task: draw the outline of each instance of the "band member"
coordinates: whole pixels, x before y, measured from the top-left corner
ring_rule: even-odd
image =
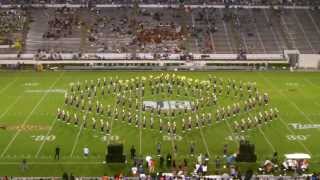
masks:
[[[196,129],[200,128],[199,127],[199,118],[197,114],[196,116],[195,125]]]
[[[145,130],[146,126],[146,116],[143,116],[143,127]]]
[[[163,129],[162,119],[160,117],[159,122],[159,128],[161,134]]]
[[[95,129],[96,129],[96,121],[94,117],[92,117],[92,128]]]
[[[132,117],[131,112],[128,112],[128,122],[130,126],[132,122]]]
[[[185,133],[186,127],[185,119],[183,117],[182,119],[182,132]]]
[[[100,129],[101,133],[104,133],[105,128],[104,123],[104,122],[101,118],[100,120]]]
[[[85,115],[83,115],[83,127],[86,128],[87,126],[87,120]]]
[[[79,120],[76,113],[74,113],[74,124],[76,127],[79,123]]]
[[[68,95],[69,94],[65,93],[65,105],[68,105],[69,97],[68,99]]]
[[[69,124],[70,124],[70,119],[71,121],[70,117],[71,119],[69,112],[70,111],[67,111],[66,116],[66,123]]]
[[[167,133],[170,134],[171,132],[171,127],[172,129],[171,124],[169,120],[167,123]]]
[[[150,128],[153,129],[154,127],[154,118],[152,116],[150,119]]]
[[[62,112],[59,107],[57,110],[57,120],[61,120],[62,116]]]
[[[189,116],[188,123],[188,130],[191,131],[192,127],[192,121],[191,116]]]
[[[234,124],[233,128],[235,133],[238,133],[241,128],[240,127],[239,123],[236,121],[234,121]]]
[[[108,136],[110,133],[110,129],[109,122],[107,121],[105,121],[105,125],[106,133]]]
[[[268,105],[269,99],[269,97],[267,93],[264,93],[263,98],[264,104],[267,105]]]
[[[173,135],[176,135],[176,122],[174,120],[173,125],[172,131]]]

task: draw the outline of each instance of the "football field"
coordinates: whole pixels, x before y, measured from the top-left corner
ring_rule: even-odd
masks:
[[[209,171],[214,173],[214,159],[218,156],[222,157],[224,144],[228,144],[228,153],[236,153],[240,139],[246,139],[255,144],[256,152],[258,158],[257,163],[248,165],[256,167],[265,160],[271,158],[274,152],[278,152],[280,159],[284,158],[282,154],[300,152],[310,154],[312,158],[310,166],[311,170],[320,168],[319,162],[320,158],[319,144],[320,132],[320,73],[312,72],[229,72],[225,71],[211,72],[153,72],[100,71],[96,72],[0,72],[0,175],[27,176],[61,176],[64,171],[71,172],[76,175],[89,176],[120,173],[129,174],[132,163],[130,159],[130,148],[134,145],[138,156],[144,158],[149,154],[158,161],[156,145],[161,143],[161,155],[172,153],[178,165],[186,158],[192,171],[196,156],[190,156],[190,147],[193,143],[195,147],[195,154],[208,154],[210,160]],[[136,127],[134,123],[130,124],[114,117],[106,117],[110,123],[110,131],[107,136],[98,129],[93,129],[91,123],[85,128],[82,122],[76,126],[73,123],[69,124],[57,119],[57,108],[76,113],[75,107],[65,106],[65,93],[70,91],[70,85],[92,80],[96,83],[98,78],[117,79],[123,81],[143,77],[158,76],[162,73],[178,76],[200,81],[204,81],[215,76],[223,81],[232,80],[239,82],[254,84],[260,93],[268,93],[270,101],[266,107],[258,108],[252,110],[216,123],[215,118],[216,110],[238,102],[242,104],[247,97],[240,98],[228,97],[224,95],[218,96],[217,104],[203,108],[203,112],[212,114],[213,118],[212,124],[195,128],[186,132],[180,132],[181,119],[189,119],[180,114],[171,117],[163,115],[163,121],[178,122],[178,135],[172,136],[165,131],[160,134],[158,121],[155,122],[155,128],[145,128],[141,125]],[[267,123],[244,132],[235,133],[233,129],[234,121],[253,116],[271,108],[277,108],[279,112],[278,117]],[[140,104],[144,101],[159,101],[163,102],[172,101],[195,101],[195,94],[188,91],[189,95],[179,95],[175,92],[170,96],[165,93],[151,96],[149,86],[146,86],[146,95],[136,97]],[[127,164],[103,164],[107,144],[122,143],[128,160]],[[115,95],[108,94],[101,98],[92,99],[92,105],[96,106],[96,100],[100,101],[105,108],[109,105],[115,110]],[[141,121],[143,114],[149,119],[150,113],[144,111],[139,107],[135,113]],[[21,172],[20,166],[22,159],[27,159],[29,168],[26,172]],[[61,160],[55,160],[54,156],[56,146],[61,147]],[[87,146],[90,150],[89,157],[84,157],[83,150]],[[88,115],[90,123],[94,112]],[[83,112],[79,111],[78,115],[82,118]],[[101,118],[97,118],[98,123]]]

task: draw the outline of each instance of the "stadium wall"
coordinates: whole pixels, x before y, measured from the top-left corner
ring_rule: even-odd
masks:
[[[299,68],[306,69],[320,69],[320,54],[300,54],[298,65]]]

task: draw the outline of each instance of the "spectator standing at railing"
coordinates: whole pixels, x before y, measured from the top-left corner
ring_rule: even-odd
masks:
[[[59,160],[60,158],[60,147],[57,146],[55,150],[55,160]]]
[[[23,159],[21,163],[21,171],[24,172],[28,170],[27,160],[25,159]]]

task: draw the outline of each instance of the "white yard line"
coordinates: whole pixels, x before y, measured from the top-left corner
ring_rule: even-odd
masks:
[[[303,80],[312,86],[318,89],[320,88],[320,86],[318,86],[308,79],[306,78]],[[315,105],[319,107],[320,107],[320,104],[318,102],[314,102]]]
[[[114,113],[117,106],[116,105],[116,101],[113,106],[114,107],[113,110],[112,116],[113,116],[111,120],[110,125],[109,138],[107,140],[107,144],[108,146],[110,142],[110,138],[112,134],[112,131],[114,119]],[[106,150],[105,154],[107,154],[107,147]]]
[[[9,111],[21,98],[23,96],[19,95],[21,96],[18,96],[12,104],[9,105],[11,106],[8,106],[6,110],[0,115],[0,119],[2,119]]]
[[[225,119],[227,120],[223,120],[225,121],[230,132],[233,137],[235,137],[235,133],[233,133],[232,129],[228,121],[228,119]],[[239,142],[237,141],[233,141],[238,145],[239,145]]]
[[[175,145],[174,138],[172,138],[174,136],[172,130],[170,134],[171,138],[171,143],[172,147],[171,146],[173,154],[175,157],[177,153],[175,150]],[[172,117],[170,116],[171,115],[171,104],[169,102],[168,106],[169,104],[169,114],[170,114],[169,116],[169,120],[172,126],[173,123],[172,122]],[[167,98],[168,100],[168,97]]]
[[[208,156],[211,157],[211,156],[208,145],[203,133],[202,129],[201,125],[202,126],[200,122],[198,120],[198,122],[200,133],[202,140],[203,143],[206,149]],[[189,91],[188,89],[188,96],[191,97],[192,97]]]
[[[49,91],[47,91],[41,98],[38,102],[33,108],[32,110],[28,115],[21,126],[24,127],[25,125],[30,119],[35,111],[44,100],[47,96],[49,93]],[[17,137],[21,132],[23,130],[18,130],[10,141],[1,154],[0,158],[4,158],[3,157],[7,152]],[[64,73],[61,73],[61,74],[52,84],[49,89],[50,90],[55,86],[58,81],[62,78]]]
[[[139,154],[142,155],[141,152],[142,154],[142,129],[141,125],[142,121],[142,110],[143,102],[142,93],[142,89],[140,89],[140,103],[139,118]]]
[[[295,20],[296,19],[298,26],[301,30],[305,39],[307,42],[307,43],[311,49],[313,53],[317,53],[316,52],[309,39],[308,36],[307,36],[305,31],[300,21],[295,12],[294,10],[293,12]]]
[[[202,129],[201,125],[202,126],[200,122],[198,121],[200,133],[202,138],[203,143],[206,149],[208,156],[211,157],[211,156],[208,145],[203,133]]]
[[[277,152],[276,151],[274,146],[269,139],[265,134],[261,128],[261,127],[258,126],[257,128],[262,135],[269,146],[273,152]],[[249,112],[249,117],[252,117],[250,113]]]
[[[53,129],[53,128],[55,125],[57,121],[57,120],[56,116],[55,119],[52,123],[48,131],[47,132],[46,136],[44,137],[48,137]],[[37,159],[39,155],[43,148],[46,141],[45,140],[43,141],[42,142],[39,148],[38,149],[38,150],[37,152],[35,156]]]
[[[275,148],[271,142],[259,126],[258,128],[260,132],[263,136],[265,140],[269,145],[273,152],[276,152]]]
[[[224,20],[222,20],[225,34],[226,36],[227,43],[230,51],[233,52],[233,49],[231,45],[230,38],[229,39],[230,36],[229,35],[227,26]],[[221,17],[223,17],[223,14],[221,9],[217,10],[220,12]]]
[[[320,86],[318,86],[308,79],[307,78],[303,78],[305,79],[303,80],[312,86],[316,88],[320,88]]]
[[[314,122],[304,113],[306,112],[303,112],[301,108],[299,108],[297,104],[290,100],[287,96],[277,89],[275,88],[273,88],[273,86],[267,78],[266,78],[260,74],[258,74],[262,77],[263,77],[263,78],[266,83],[267,81],[269,85],[285,99],[294,107],[299,111],[301,115],[305,117],[305,119],[309,121],[310,123],[314,124]],[[320,131],[320,129],[316,129],[319,131]]]
[[[0,94],[1,94],[11,86],[17,81],[17,76],[14,80],[9,83],[4,87],[1,89],[0,90]]]
[[[77,146],[79,141],[80,137],[83,127],[85,121],[83,121],[81,125],[80,130],[79,130],[75,140],[73,146],[72,150],[69,156],[72,157]]]
[[[111,138],[112,133],[112,129],[114,120],[114,114],[116,107],[116,103],[114,103],[114,107],[112,115],[113,116],[110,123],[110,131],[109,132]],[[107,146],[110,142],[110,138],[109,137],[107,140]]]
[[[260,74],[259,74],[266,83],[270,85],[268,86],[272,88],[272,89],[277,91],[278,93],[279,94],[283,96],[284,97],[285,97],[282,93],[275,88],[273,87],[272,83],[269,82],[265,77]],[[289,133],[295,134],[297,134],[292,131],[294,130],[291,130],[285,122],[280,116],[279,119],[288,130],[289,131],[291,132]],[[310,150],[300,141],[297,142],[310,154],[312,154]]]
[[[290,133],[295,135],[296,133],[292,130],[291,130],[284,120],[280,117],[279,118],[280,122],[287,128]],[[304,148],[304,150],[310,154],[312,154],[310,150],[307,148],[305,144],[300,141],[296,141]]]
[[[260,133],[261,133],[265,140],[268,144],[270,148],[271,148],[273,152],[277,152],[276,151],[274,146],[269,139],[265,134],[261,128],[262,127],[257,126],[259,127],[257,127]],[[249,112],[249,117],[252,117],[250,113]]]

